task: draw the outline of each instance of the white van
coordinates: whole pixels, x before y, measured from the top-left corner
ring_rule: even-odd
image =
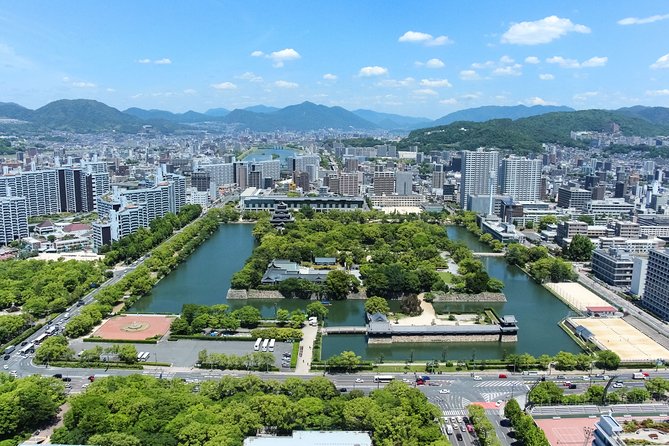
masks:
[[[446,426],[446,430],[448,435],[452,435],[453,433],[453,429],[451,425],[449,424],[447,425]]]

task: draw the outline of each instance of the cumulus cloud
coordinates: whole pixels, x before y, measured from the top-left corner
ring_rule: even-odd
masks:
[[[182,90],[185,95],[193,95],[197,94],[197,90],[189,88],[189,89]]]
[[[512,24],[510,28],[502,35],[501,42],[504,43],[522,45],[535,45],[548,43],[561,37],[571,32],[582,33],[589,33],[592,31],[587,26],[573,23],[570,19],[558,17],[554,15],[535,21],[526,21]]]
[[[405,87],[409,87],[413,85],[415,81],[415,79],[411,77],[407,77],[403,79],[384,79],[376,83],[376,86],[385,87],[396,88]]]
[[[443,35],[434,37],[430,34],[421,32],[412,31],[408,31],[399,37],[398,41],[400,42],[419,43],[428,46],[439,46],[447,44],[453,42],[447,36]]]
[[[143,64],[150,64],[152,62],[151,59],[145,58],[144,59],[140,59],[136,62],[138,63]]]
[[[538,57],[534,56],[529,56],[525,58],[525,63],[530,64],[536,64],[540,63],[540,59]]]
[[[427,88],[423,89],[421,89],[413,90],[413,93],[419,95],[433,96],[437,96],[438,94],[435,90]]]
[[[492,71],[492,75],[499,76],[520,76],[522,73],[521,69],[523,65],[517,64],[505,66],[496,68]]]
[[[464,80],[476,80],[480,79],[480,77],[478,73],[474,70],[461,70],[459,74],[461,79]]]
[[[0,67],[6,68],[21,69],[25,69],[33,67],[33,63],[28,59],[19,55],[15,52],[14,48],[4,43],[0,43]]]
[[[322,76],[324,80],[333,81],[337,80],[338,76],[334,74],[328,73],[327,73]]]
[[[554,75],[550,74],[539,74],[539,79],[542,80],[552,80],[554,79]]]
[[[358,75],[362,77],[380,76],[388,74],[388,69],[384,67],[378,66],[367,66],[360,69]]]
[[[605,66],[608,60],[608,57],[593,57],[582,62],[582,63],[575,59],[565,58],[561,56],[552,56],[554,57],[547,58],[545,62],[552,64],[556,64],[563,68],[575,69],[580,68],[585,68],[600,67]]]
[[[261,57],[265,55],[264,52],[263,52],[259,50],[256,50],[249,54],[253,57]]]
[[[433,58],[428,60],[425,64],[426,67],[435,69],[444,67],[445,66],[444,62],[437,58]]]
[[[274,84],[277,88],[290,89],[294,89],[300,86],[298,83],[282,80],[277,80]]]
[[[669,53],[668,53],[658,58],[656,62],[649,66],[652,68],[655,69],[669,68]]]
[[[295,50],[291,48],[287,48],[282,50],[271,52],[267,57],[272,60],[275,67],[283,67],[286,61],[296,60],[301,58],[301,55]]]
[[[450,87],[453,85],[446,79],[422,79],[420,83],[421,86],[432,88]]]
[[[669,14],[665,14],[663,15],[655,15],[643,18],[629,17],[622,19],[617,22],[620,25],[638,25],[647,24],[669,19]]]
[[[595,91],[588,91],[590,92],[586,92],[575,94],[573,97],[574,101],[583,102],[584,102],[590,99],[599,95],[599,93]]]
[[[252,72],[246,72],[242,74],[235,77],[238,79],[244,80],[256,83],[264,81],[262,77]]]
[[[657,90],[649,90],[644,93],[648,96],[669,96],[669,89],[661,89]]]
[[[547,101],[539,97],[532,97],[524,101],[525,106],[526,105],[555,105],[555,103]]]
[[[217,84],[212,84],[211,87],[217,90],[233,90],[237,89],[237,87],[234,83],[226,81],[227,82],[215,83]]]

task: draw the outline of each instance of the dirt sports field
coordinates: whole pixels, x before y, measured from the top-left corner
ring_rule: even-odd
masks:
[[[125,340],[143,340],[157,336],[162,336],[166,334],[174,317],[146,315],[123,315],[114,317],[104,322],[100,328],[93,333],[93,336],[100,337],[104,339]]]

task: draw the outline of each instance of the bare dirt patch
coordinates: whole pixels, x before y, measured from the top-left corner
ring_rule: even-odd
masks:
[[[105,339],[124,340],[142,340],[165,335],[168,331],[174,317],[155,315],[123,315],[114,317],[104,322],[93,334],[93,336]]]

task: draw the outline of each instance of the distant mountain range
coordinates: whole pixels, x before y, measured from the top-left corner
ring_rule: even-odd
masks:
[[[455,127],[466,127],[473,132],[467,134],[468,145],[495,139],[496,134],[508,138],[508,132],[516,132],[520,135],[510,139],[516,141],[531,136],[526,144],[534,144],[539,140],[545,142],[532,123],[559,126],[558,134],[565,128],[586,130],[599,129],[603,123],[618,122],[626,134],[645,135],[669,126],[669,108],[636,106],[615,111],[594,110],[586,112],[601,112],[592,123],[593,114],[573,111],[570,107],[544,106],[489,106],[457,111],[434,121],[421,117],[411,117],[362,109],[350,111],[340,107],[330,107],[307,102],[282,108],[259,105],[230,111],[223,108],[212,108],[203,113],[192,111],[177,113],[162,110],[133,108],[121,111],[94,100],[79,99],[54,101],[36,110],[31,110],[14,103],[0,103],[0,118],[8,118],[25,121],[37,128],[64,130],[83,133],[103,131],[136,132],[148,124],[161,131],[170,132],[192,124],[210,122],[235,125],[255,131],[307,131],[320,129],[405,131],[429,127],[439,129],[450,124],[466,122]],[[464,144],[454,134],[435,144]],[[489,135],[483,138],[472,138],[475,128]],[[523,121],[543,116],[552,117],[546,120]],[[413,131],[409,139],[416,138],[421,132]],[[0,128],[13,124],[0,123]],[[486,120],[489,124],[479,125]]]

